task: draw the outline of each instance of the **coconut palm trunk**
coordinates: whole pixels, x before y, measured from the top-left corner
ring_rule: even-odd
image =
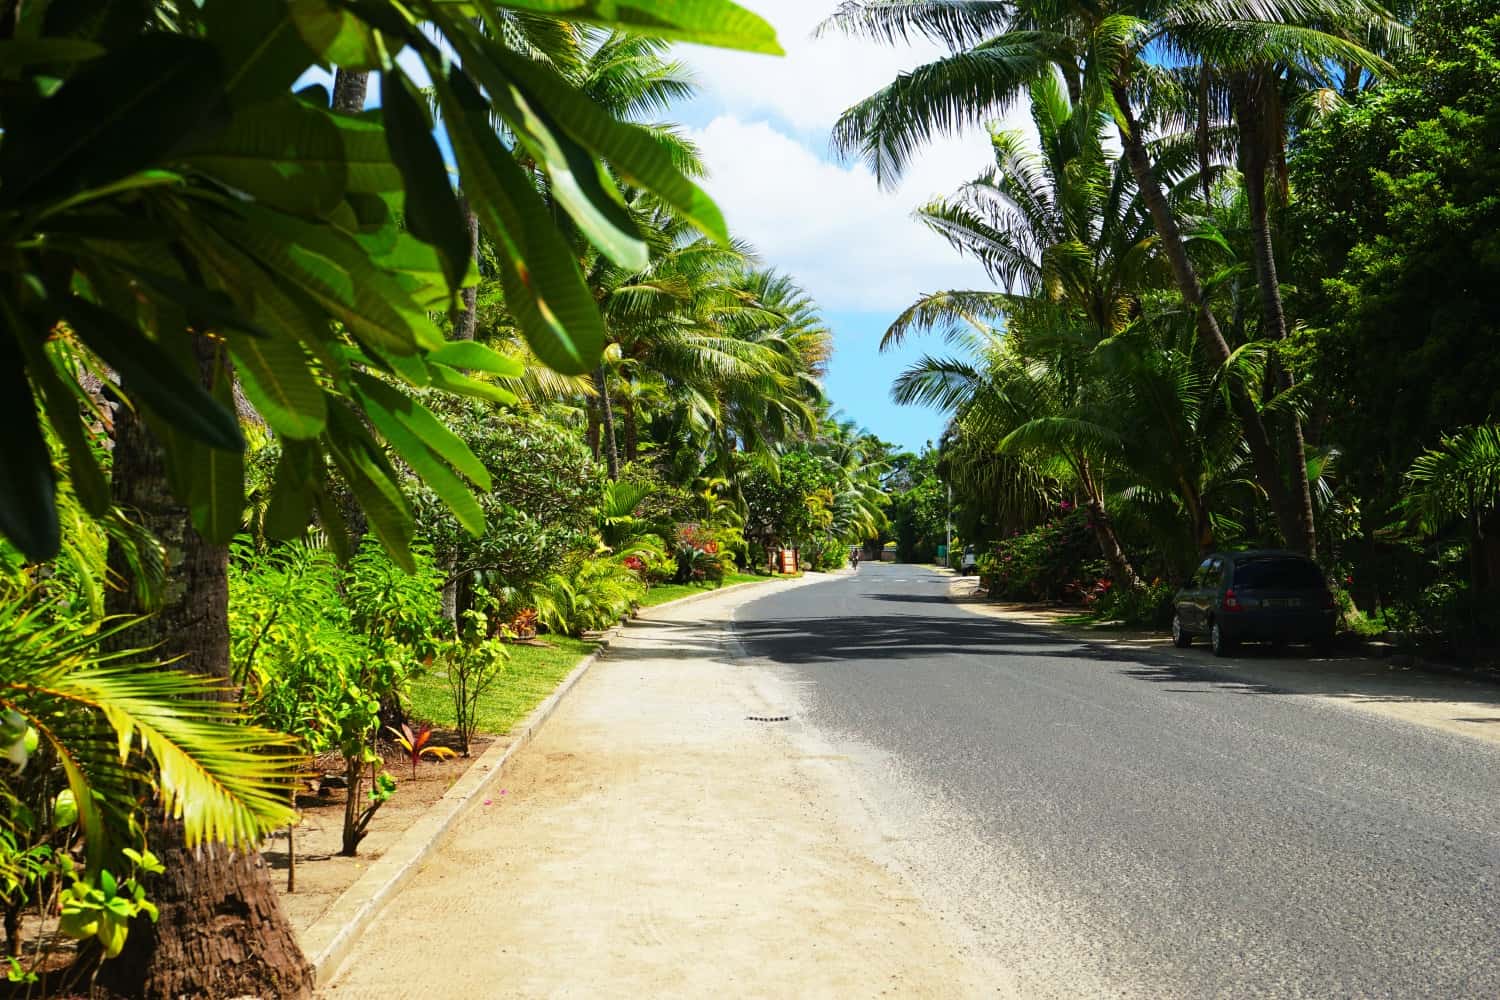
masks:
[[[161,911],[157,924],[141,918],[133,922],[122,954],[102,965],[99,985],[125,997],[251,996],[310,997],[314,971],[304,957],[272,887],[269,870],[258,851],[232,852],[224,848],[187,851],[179,825],[159,815],[151,831],[151,845],[167,869],[150,881],[148,892]],[[132,646],[153,648],[176,669],[227,679],[230,675],[228,619],[228,549],[205,542],[193,527],[189,512],[171,493],[161,447],[145,425],[122,406],[117,414],[112,466],[113,500],[138,518],[165,546],[168,577],[160,609],[125,637]],[[130,587],[111,591],[108,610],[112,615],[142,612]],[[223,362],[203,340],[199,341],[206,376]],[[129,579],[130,568],[118,550],[110,554],[110,569]]]
[[[600,414],[602,427],[602,449],[606,460],[608,476],[611,481],[619,479],[620,466],[613,408],[608,388],[606,370],[602,362],[592,376],[598,393]]]
[[[1144,583],[1134,569],[1107,512],[1103,495],[1086,460],[1077,464],[1080,480],[1087,494],[1088,526],[1096,541],[1116,583],[1133,591],[1141,589]]]
[[[1152,219],[1181,295],[1193,312],[1199,340],[1211,361],[1221,366],[1228,362],[1232,353],[1202,291],[1202,286],[1187,252],[1185,240],[1152,165],[1141,126],[1134,116],[1126,83],[1116,82],[1111,89],[1121,116],[1119,130],[1124,156]],[[1242,380],[1230,377],[1231,404],[1242,425],[1257,480],[1272,504],[1281,534],[1289,544],[1299,544],[1303,536],[1301,522],[1294,509],[1281,473],[1279,458],[1260,413]]]
[[[639,455],[639,425],[634,396],[628,393],[621,398],[624,421],[624,447],[625,459],[627,463],[635,462]]]
[[[472,341],[477,337],[477,286],[472,285],[462,289],[460,293],[461,307],[455,323],[454,339]],[[470,258],[477,262],[479,254],[479,221],[477,215],[471,208],[467,197],[460,193],[459,199],[461,208],[465,217],[470,247]]]
[[[1252,249],[1266,335],[1278,345],[1286,339],[1287,327],[1275,258],[1266,192],[1270,144],[1266,135],[1267,116],[1254,97],[1256,89],[1269,83],[1258,76],[1245,75],[1235,88],[1236,116],[1239,132],[1240,157],[1250,215]],[[1288,453],[1289,491],[1287,502],[1298,523],[1296,536],[1287,535],[1288,544],[1310,556],[1315,556],[1317,546],[1313,503],[1307,469],[1305,442],[1300,415],[1290,408],[1284,420],[1285,447]],[[1275,385],[1280,393],[1293,389],[1293,375],[1279,360],[1273,356]]]

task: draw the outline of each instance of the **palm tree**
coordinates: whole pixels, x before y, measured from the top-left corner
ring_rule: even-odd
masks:
[[[961,402],[943,378],[961,373],[941,363],[921,363],[901,378],[896,394],[899,401],[927,400],[967,408],[965,424],[974,434],[977,421],[995,421],[997,442],[1038,420],[1060,420],[1090,397],[1086,368],[1092,348],[1126,327],[1139,310],[1139,292],[1161,278],[1155,242],[1127,170],[1103,150],[1101,113],[1072,105],[1056,76],[1036,79],[1028,89],[1040,146],[1034,150],[1019,132],[992,131],[996,165],[953,197],[927,205],[917,215],[961,252],[980,261],[1005,292],[944,292],[922,298],[888,329],[882,347],[897,343],[911,330],[940,326],[956,337],[965,323],[986,330],[979,317],[1004,316],[1011,343],[1000,350],[986,331],[972,335],[991,365],[975,396]],[[1063,459],[1069,479],[1083,491],[1100,548],[1119,582],[1133,588],[1140,582],[1110,523],[1098,448],[1076,436],[1053,451]]]
[[[1470,584],[1474,592],[1500,590],[1500,425],[1470,427],[1444,437],[1437,448],[1429,449],[1415,460],[1406,476],[1409,491],[1402,505],[1413,524],[1432,534],[1456,523],[1463,523],[1469,536],[1470,562]]]
[[[1179,292],[1194,315],[1200,343],[1212,363],[1226,365],[1232,354],[1188,252],[1188,241],[1153,158],[1141,109],[1162,71],[1147,54],[1228,69],[1271,60],[1306,62],[1337,60],[1374,66],[1376,59],[1360,45],[1317,27],[1326,23],[1385,25],[1390,21],[1379,7],[1364,0],[1268,0],[1207,4],[1186,0],[1019,0],[1007,3],[990,0],[849,0],[826,26],[888,42],[923,37],[944,42],[950,54],[903,76],[845,112],[834,130],[835,143],[847,151],[861,153],[882,183],[892,184],[915,151],[934,135],[982,123],[1013,103],[1035,79],[1060,71],[1070,95],[1087,96],[1112,113],[1131,173],[1158,235]],[[1272,503],[1288,544],[1305,544],[1303,508],[1289,497],[1276,452],[1253,397],[1239,379],[1230,380],[1231,396],[1255,464],[1257,479]]]
[[[1301,60],[1257,59],[1233,63],[1223,70],[1208,63],[1184,67],[1181,75],[1196,78],[1183,91],[1205,169],[1210,155],[1208,137],[1214,124],[1231,121],[1248,213],[1250,244],[1259,293],[1263,336],[1277,345],[1287,339],[1288,329],[1276,261],[1270,207],[1271,190],[1284,201],[1287,193],[1286,150],[1289,129],[1309,124],[1345,103],[1348,96],[1370,86],[1389,68],[1383,56],[1404,45],[1404,32],[1397,24],[1362,19],[1321,23],[1320,30],[1351,42],[1363,35],[1376,53],[1366,60],[1345,51],[1340,59],[1330,60],[1324,45],[1315,45]],[[1310,555],[1316,554],[1315,516],[1301,416],[1294,407],[1288,407],[1283,421],[1291,503],[1295,506],[1301,536],[1291,541]],[[1272,351],[1270,372],[1278,393],[1288,395],[1296,384],[1293,374]]]

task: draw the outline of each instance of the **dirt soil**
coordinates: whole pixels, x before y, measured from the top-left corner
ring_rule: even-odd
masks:
[[[1151,661],[1230,674],[1230,683],[1264,685],[1360,710],[1500,745],[1500,686],[1490,681],[1437,674],[1385,660],[1350,654],[1316,655],[1311,650],[1292,647],[1288,652],[1277,652],[1267,645],[1245,645],[1226,658],[1215,658],[1200,639],[1189,649],[1176,649],[1167,635],[1144,630],[1091,627],[1061,620],[1079,612],[1026,604],[989,602],[979,591],[976,578],[954,578],[948,596],[978,614],[1047,628],[1063,637],[1129,651]]]
[[[567,699],[484,806],[475,808],[363,939],[325,995],[331,997],[701,997],[941,997],[993,995],[961,944],[923,903],[900,872],[880,862],[879,833],[851,797],[846,764],[797,721],[797,692],[737,661],[726,618],[753,591],[659,611],[627,632]],[[746,718],[787,715],[792,721],[768,724]]]
[[[326,795],[308,794],[297,798],[302,820],[294,832],[297,889],[287,893],[287,831],[283,828],[268,838],[262,848],[285,913],[298,934],[310,927],[361,874],[448,790],[489,747],[493,738],[477,736],[471,743],[470,757],[439,761],[424,758],[413,779],[409,760],[398,747],[381,748],[388,770],[397,781],[396,793],[377,812],[355,858],[340,856],[345,797],[343,788],[327,790]],[[330,770],[336,773],[341,765],[330,761]],[[439,734],[434,736],[434,743],[446,745]],[[369,790],[367,781],[361,795]]]

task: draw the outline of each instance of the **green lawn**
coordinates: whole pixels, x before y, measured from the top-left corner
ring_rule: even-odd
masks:
[[[480,701],[477,712],[478,733],[503,735],[554,690],[560,682],[598,643],[549,634],[542,638],[551,648],[521,644],[509,646],[510,657],[504,673]],[[431,722],[435,727],[451,729],[456,722],[446,675],[433,671],[414,680],[410,693],[411,714],[414,719]]]
[[[765,581],[773,577],[741,573],[727,574],[722,584],[697,583],[681,584],[659,584],[651,587],[642,603],[642,607],[654,607],[683,597],[715,590],[722,586],[729,586],[737,584]]]
[[[478,733],[504,735],[552,692],[561,681],[599,643],[554,635],[540,637],[551,648],[521,644],[507,646],[510,656],[504,674],[481,700],[477,711]],[[431,722],[435,727],[452,729],[456,721],[445,674],[435,670],[419,677],[412,683],[410,693],[410,714],[414,720]],[[704,584],[660,585],[650,589],[642,606],[652,607],[689,595],[713,591],[721,586],[763,581],[773,578],[751,574],[736,573],[728,575],[721,585]]]

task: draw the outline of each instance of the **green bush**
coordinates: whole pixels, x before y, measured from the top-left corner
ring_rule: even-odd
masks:
[[[992,597],[1003,600],[1084,602],[1085,596],[1101,577],[1097,544],[1089,530],[1085,511],[1064,508],[1060,516],[1028,532],[1018,533],[998,543],[980,566],[981,583]]]
[[[1155,628],[1165,627],[1171,623],[1174,611],[1173,604],[1175,588],[1169,584],[1158,581],[1135,590],[1111,585],[1105,588],[1093,603],[1093,610],[1102,620],[1119,621],[1132,625],[1148,626]]]
[[[553,632],[576,637],[587,631],[598,631],[616,624],[644,598],[646,585],[637,573],[618,559],[581,554],[572,557],[560,571],[549,576],[531,591],[531,606],[535,607],[540,623]]]
[[[842,568],[848,561],[849,546],[841,539],[828,535],[822,535],[801,548],[804,569],[816,572],[826,572]]]

